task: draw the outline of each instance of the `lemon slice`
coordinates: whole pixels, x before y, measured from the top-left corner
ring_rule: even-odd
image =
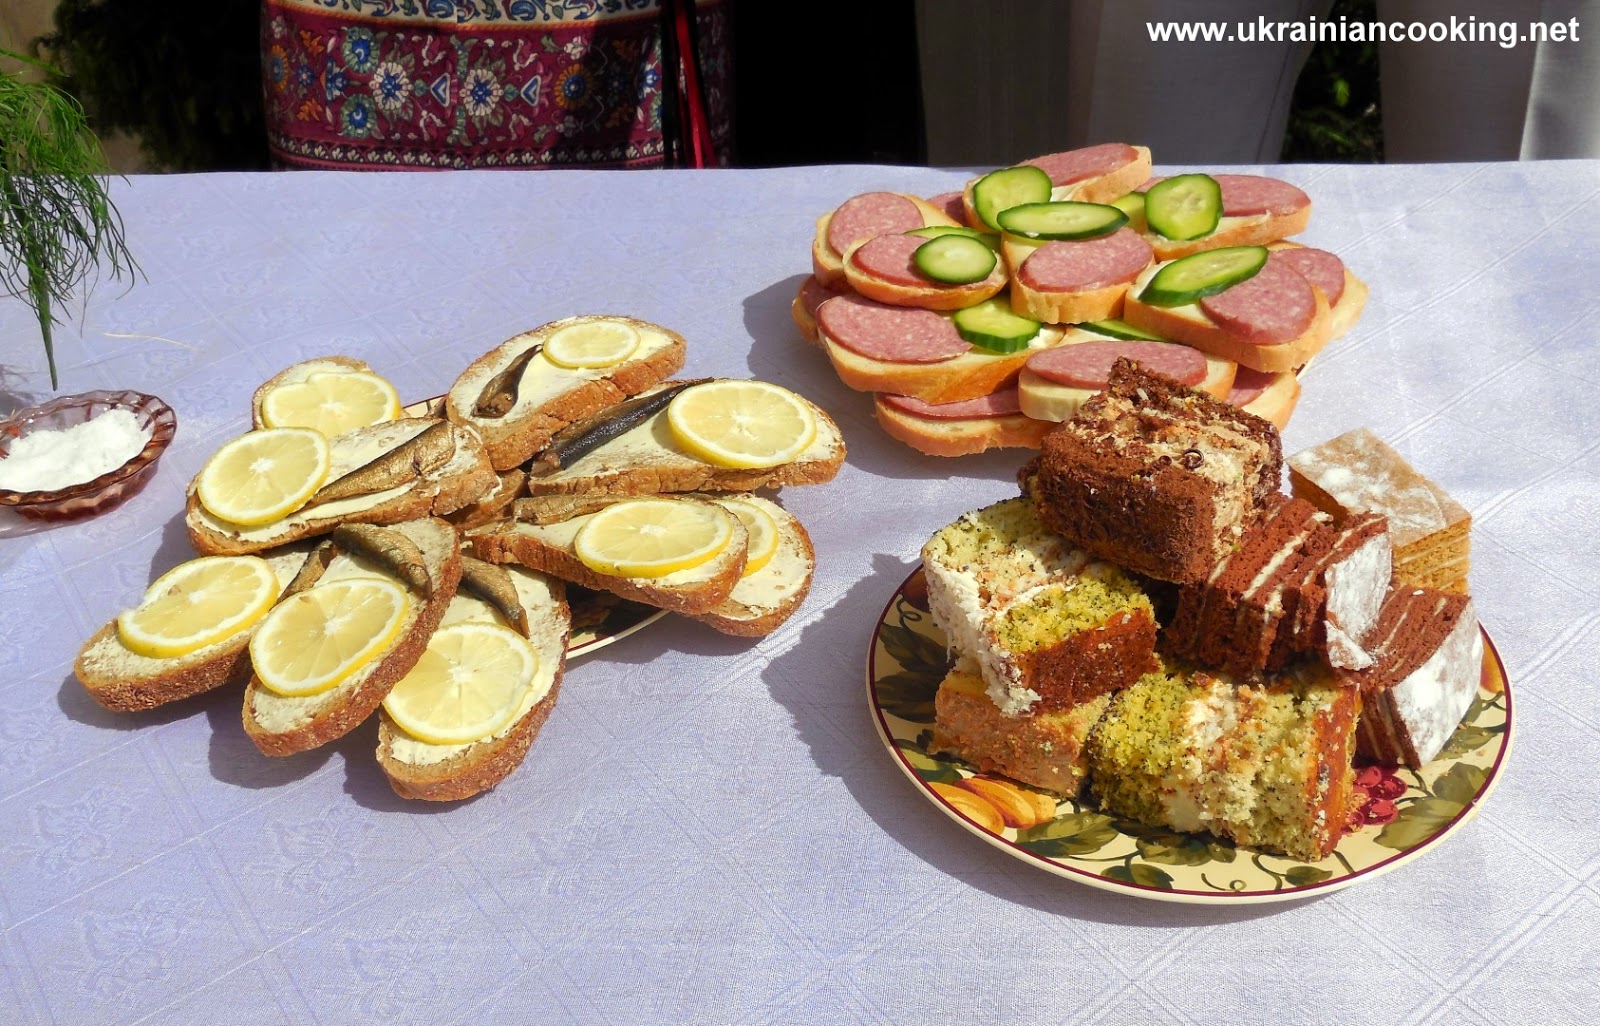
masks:
[[[573,541],[575,556],[593,571],[613,576],[654,578],[689,569],[714,559],[729,543],[733,535],[732,518],[716,505],[662,498],[648,498],[621,502],[604,508],[579,529]]]
[[[201,505],[216,517],[245,527],[273,522],[300,508],[322,486],[330,470],[330,451],[324,435],[307,428],[270,428],[249,432],[223,445],[207,462],[197,478],[197,496]]]
[[[530,690],[539,662],[537,651],[523,636],[496,624],[470,620],[436,630],[415,667],[395,685],[382,703],[390,716],[405,733],[432,744],[465,744],[495,735],[514,720]]]
[[[329,437],[362,427],[398,419],[402,412],[399,395],[388,381],[372,373],[351,370],[339,372],[316,372],[301,381],[282,384],[270,389],[261,400],[262,421],[269,427],[300,427],[309,428]]]
[[[667,407],[667,421],[677,442],[690,454],[715,465],[734,468],[762,468],[780,465],[797,457],[816,437],[816,420],[808,403],[791,391],[762,381],[729,380],[714,381],[688,388],[673,399]]]
[[[775,520],[767,511],[752,503],[734,499],[717,499],[719,503],[736,515],[744,525],[750,537],[746,565],[743,576],[748,577],[765,567],[777,553],[779,542],[779,529]]]
[[[621,362],[633,354],[641,343],[640,333],[632,326],[624,322],[605,320],[579,322],[558,330],[543,343],[543,355],[558,366],[568,368],[591,369],[608,367]]]
[[[152,658],[175,658],[225,640],[249,628],[268,612],[280,592],[280,583],[267,561],[256,556],[211,556],[191,560],[169,570],[149,587],[139,605],[120,614],[116,621],[118,636],[127,649]]]
[[[287,598],[271,610],[256,629],[249,646],[254,672],[262,685],[277,694],[293,697],[315,695],[338,686],[384,651],[398,635],[412,604],[407,591],[396,581],[373,577],[352,577],[321,584]]]

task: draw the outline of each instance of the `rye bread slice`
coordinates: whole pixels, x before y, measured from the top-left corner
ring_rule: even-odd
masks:
[[[740,578],[727,598],[715,607],[691,616],[723,633],[743,637],[759,637],[772,633],[798,609],[808,594],[815,566],[815,553],[809,535],[797,517],[770,500],[750,494],[706,495],[700,497],[726,505],[724,500],[737,500],[762,509],[775,521],[779,531],[778,549],[766,565]]]

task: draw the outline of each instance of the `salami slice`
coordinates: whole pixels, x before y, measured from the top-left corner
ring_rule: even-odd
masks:
[[[1046,380],[1069,387],[1099,391],[1106,387],[1111,368],[1117,359],[1124,357],[1136,361],[1143,370],[1175,379],[1191,388],[1205,380],[1208,366],[1205,356],[1193,348],[1180,344],[1150,341],[1091,341],[1043,350],[1028,359],[1025,367]]]
[[[1276,380],[1277,374],[1257,370],[1239,365],[1227,400],[1231,404],[1241,408],[1256,400]]]
[[[1055,186],[1062,187],[1111,173],[1138,159],[1138,152],[1130,145],[1122,143],[1107,143],[1079,149],[1040,156],[1023,162],[1023,164],[1038,167],[1046,172]]]
[[[1199,300],[1201,307],[1212,320],[1244,342],[1265,345],[1288,341],[1301,335],[1310,325],[1315,316],[1316,302],[1312,287],[1302,274],[1281,259],[1282,251],[1274,251],[1256,275],[1216,295]]]
[[[1125,226],[1110,235],[1085,240],[1053,241],[1042,246],[1024,260],[1018,277],[1025,286],[1040,292],[1071,292],[1086,291],[1132,281],[1155,259],[1150,243]]]
[[[924,219],[921,211],[912,201],[903,196],[887,192],[869,192],[850,198],[835,210],[826,233],[827,244],[835,251],[844,254],[851,245],[887,233],[897,234],[923,227]]]
[[[929,240],[920,236],[894,234],[878,236],[859,246],[850,257],[858,269],[877,279],[897,285],[922,288],[941,287],[940,283],[924,275],[916,266],[913,260],[914,252]]]
[[[964,401],[942,404],[931,404],[913,397],[884,393],[879,393],[878,398],[889,406],[910,414],[933,419],[968,419],[991,418],[1015,415],[1021,413],[1019,391],[1016,386],[987,395]]]
[[[1230,174],[1212,175],[1221,189],[1224,216],[1285,215],[1295,213],[1310,203],[1309,197],[1297,187],[1285,181],[1261,176]]]
[[[1309,247],[1291,247],[1275,251],[1276,258],[1298,271],[1315,287],[1322,289],[1330,306],[1336,305],[1342,296],[1345,285],[1345,268],[1341,259],[1331,252]]]
[[[799,299],[803,308],[814,318],[820,305],[829,299],[842,295],[846,293],[832,289],[822,283],[814,276],[809,276],[802,285],[799,291]]]
[[[927,199],[929,204],[943,212],[958,225],[964,224],[966,216],[963,201],[963,193],[958,191],[941,194]]]
[[[950,319],[930,310],[885,305],[851,294],[829,299],[818,308],[817,317],[820,332],[838,345],[867,358],[896,363],[937,363],[962,355],[973,348],[960,335]]]

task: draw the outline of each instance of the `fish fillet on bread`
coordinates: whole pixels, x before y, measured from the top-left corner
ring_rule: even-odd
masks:
[[[552,461],[562,446],[553,446],[529,465],[526,489],[528,496],[567,495],[599,495],[622,496],[699,491],[748,491],[765,487],[829,482],[837,473],[847,452],[839,427],[824,410],[800,396],[811,414],[817,430],[810,444],[790,461],[766,468],[735,468],[716,465],[689,453],[676,441],[664,406],[572,460]],[[565,441],[582,439],[588,431],[605,429],[611,415],[602,413],[583,425],[574,425]],[[683,383],[667,382],[636,399]]]
[[[617,315],[586,315],[562,319],[513,337],[470,364],[452,384],[442,404],[445,418],[470,427],[482,437],[492,466],[501,471],[518,466],[545,447],[557,431],[647,389],[683,368],[687,345],[680,334],[648,321]],[[601,322],[626,326],[639,334],[639,342],[634,352],[616,364],[595,368],[560,367],[542,352],[529,353],[566,328]],[[500,394],[498,406],[492,393]]]
[[[241,717],[246,733],[265,755],[287,756],[331,742],[367,720],[390,690],[417,662],[456,593],[462,570],[460,541],[454,526],[438,518],[421,518],[389,526],[359,525],[356,530],[396,533],[417,550],[417,560],[399,574],[394,566],[330,540],[332,549],[310,589],[353,577],[379,577],[397,581],[406,588],[410,601],[400,628],[387,645],[342,682],[327,691],[307,696],[285,696],[268,689],[254,673],[246,686]]]
[[[440,623],[441,629],[460,622],[492,622],[515,631],[528,640],[539,658],[531,685],[514,717],[503,729],[488,737],[461,744],[438,744],[416,738],[400,727],[386,709],[380,708],[377,759],[396,793],[402,797],[435,801],[453,801],[468,798],[494,787],[519,767],[557,702],[572,624],[563,581],[519,566],[499,566],[464,556],[462,581]],[[508,616],[505,607],[513,594],[515,603]],[[496,588],[493,575],[504,575]]]
[[[186,497],[185,524],[190,541],[199,553],[224,555],[257,553],[288,543],[325,534],[344,523],[393,524],[422,517],[447,515],[475,503],[494,490],[499,482],[479,436],[472,429],[434,418],[408,418],[349,431],[329,440],[331,466],[325,486],[307,505],[277,520],[257,526],[238,525],[214,516],[201,504],[198,495],[198,477],[190,483]],[[422,470],[403,483],[333,501],[319,502],[319,496],[347,475],[355,476],[375,461],[409,443],[430,448],[430,469]]]

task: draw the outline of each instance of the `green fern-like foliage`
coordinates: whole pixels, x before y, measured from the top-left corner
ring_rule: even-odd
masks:
[[[106,193],[107,167],[98,142],[76,100],[45,82],[26,81],[21,72],[0,73],[0,287],[30,303],[38,318],[53,388],[59,386],[53,346],[53,327],[59,322],[56,314],[97,267],[108,271],[113,279],[137,273],[137,267],[126,245],[122,221]],[[0,56],[35,63],[16,54],[0,50]]]

